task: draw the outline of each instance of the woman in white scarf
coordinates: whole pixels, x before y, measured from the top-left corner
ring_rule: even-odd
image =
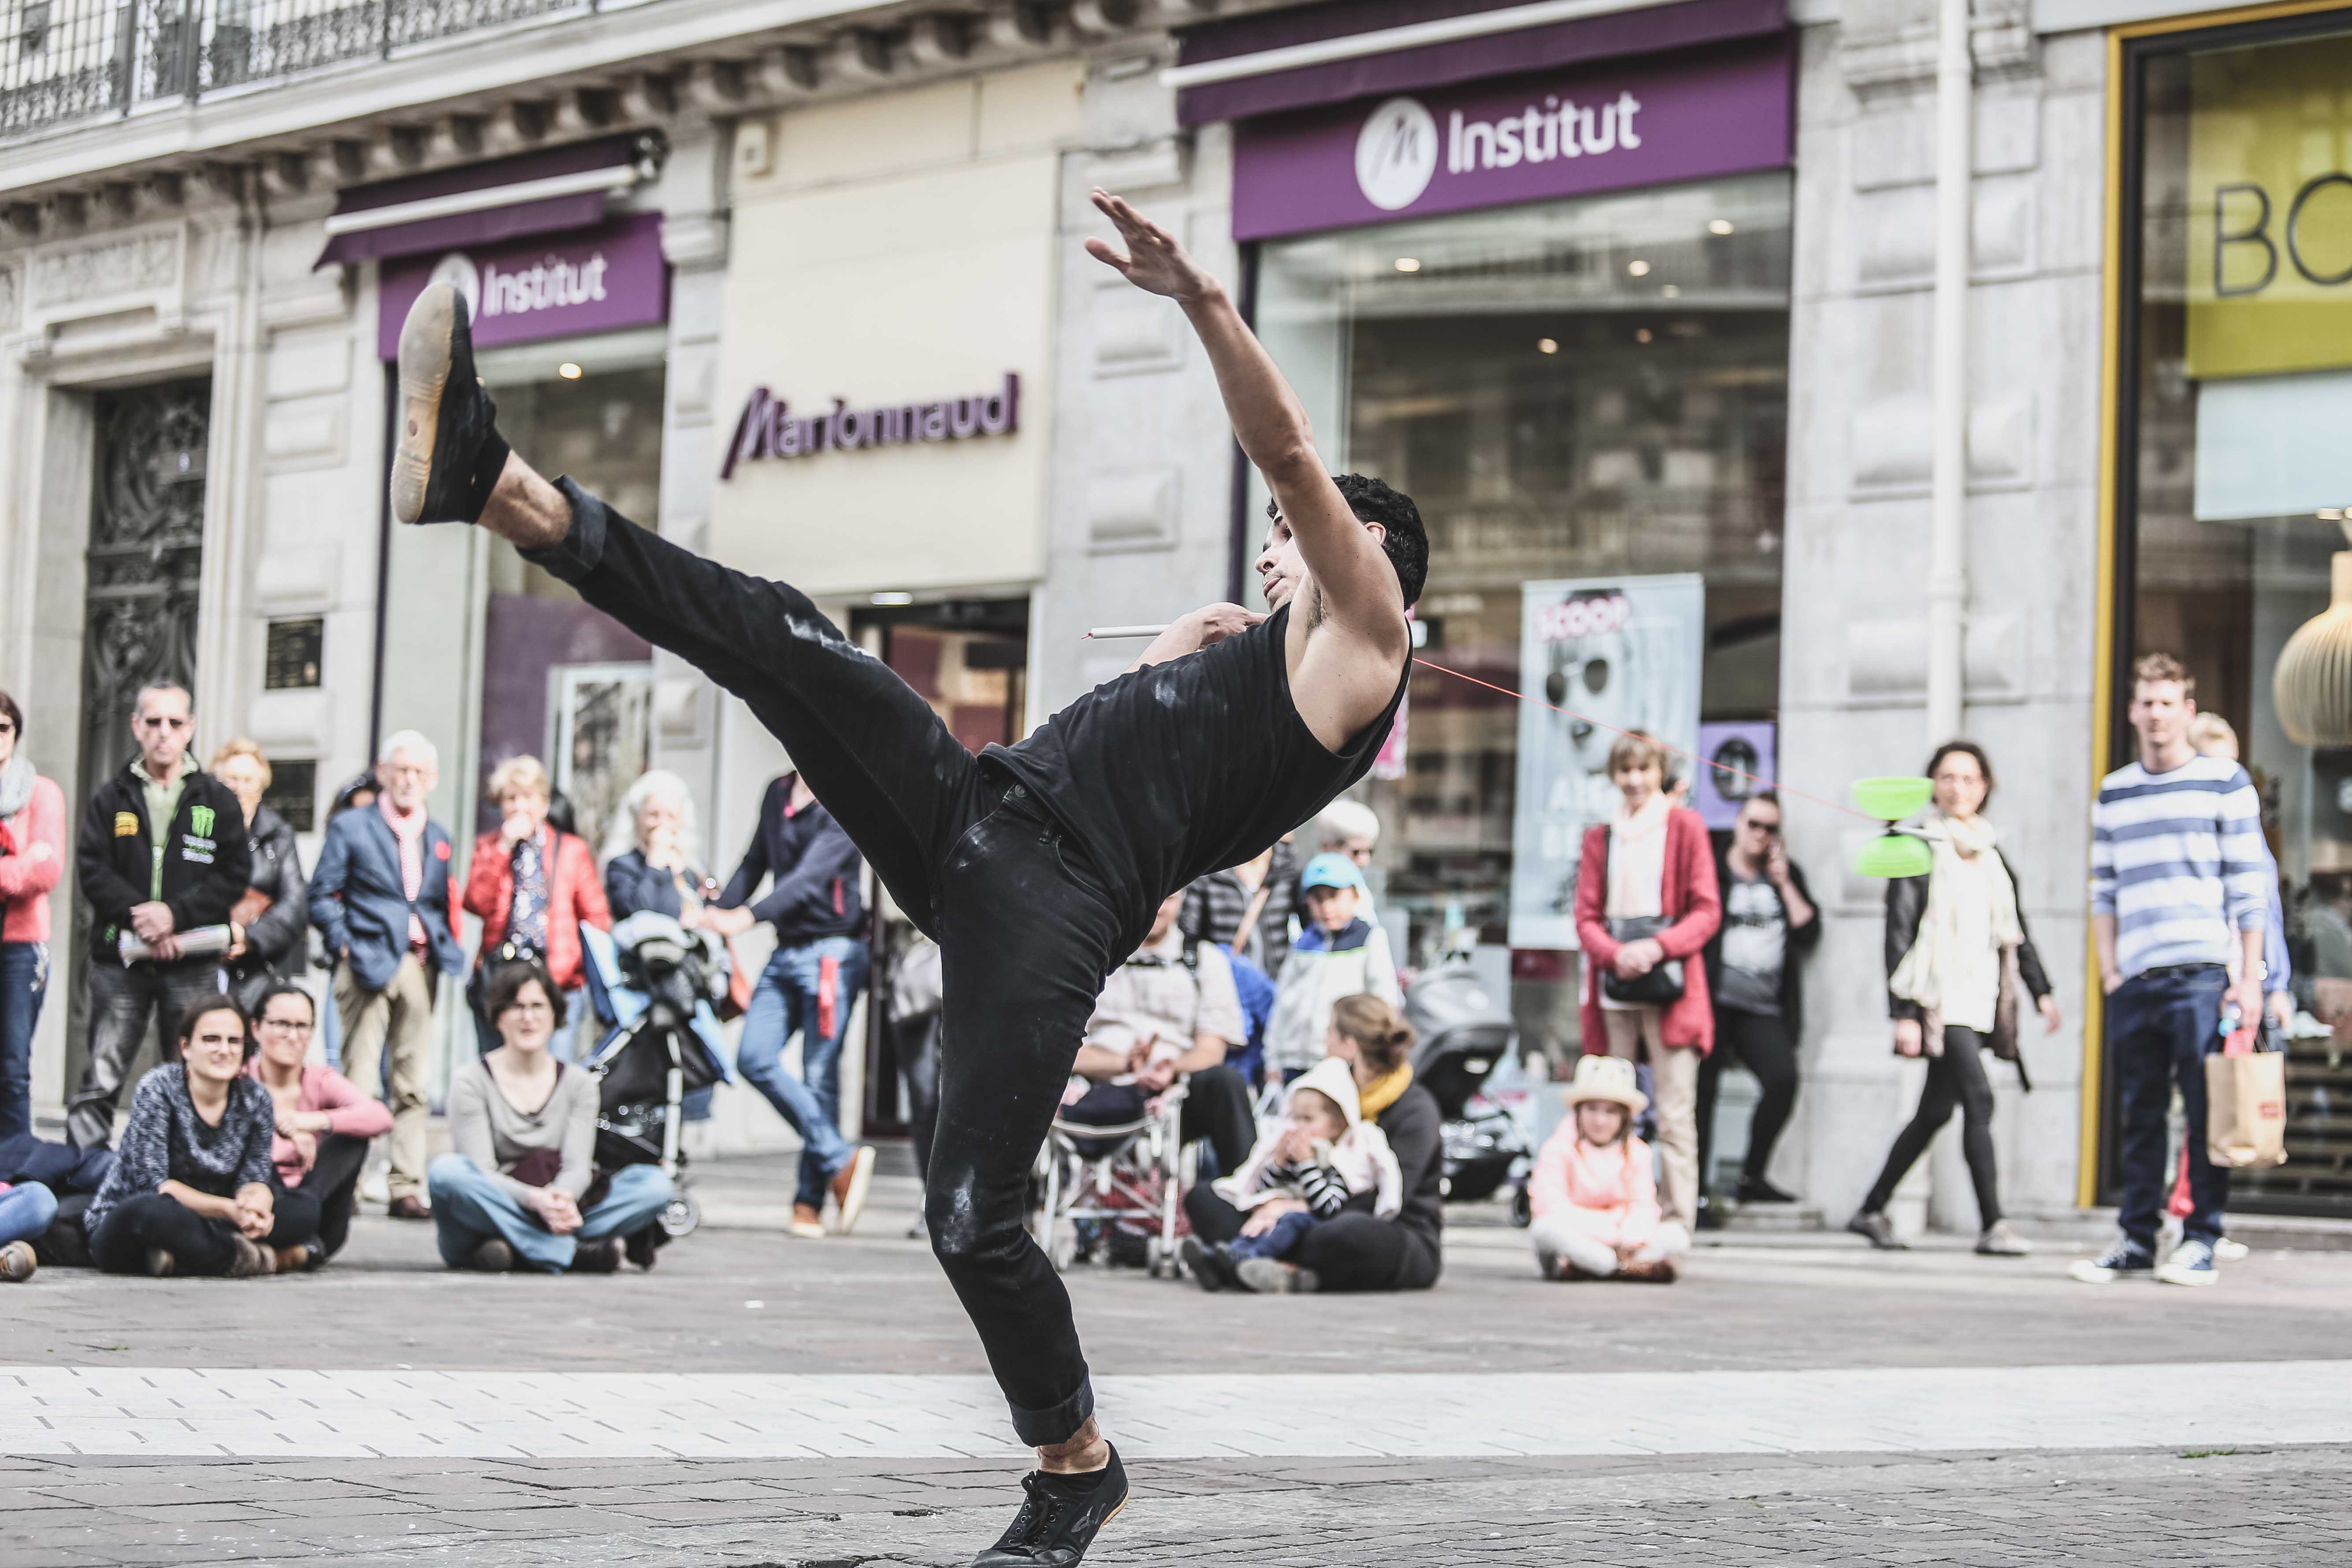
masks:
[[[1929,1057],[1928,1075],[1915,1116],[1898,1135],[1879,1176],[1847,1226],[1883,1250],[1903,1247],[1884,1211],[1895,1188],[1958,1107],[1963,1114],[1963,1147],[1979,1205],[1981,1230],[1976,1251],[1991,1256],[2022,1256],[2032,1249],[2000,1215],[1991,1130],[1994,1099],[1986,1067],[1987,1053],[2015,1057],[2011,975],[2033,996],[2048,1030],[2055,1032],[2063,1021],[2024,924],[2012,871],[1997,846],[1993,826],[1979,814],[1992,790],[1992,772],[1981,748],[1958,740],[1940,747],[1929,763],[1935,803],[1926,825],[1935,843],[1930,874],[1890,882],[1887,898],[1886,945],[1895,1050],[1904,1057]]]

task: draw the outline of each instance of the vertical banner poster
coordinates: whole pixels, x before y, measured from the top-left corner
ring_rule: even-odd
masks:
[[[1607,755],[1622,731],[1640,730],[1684,751],[1696,751],[1705,628],[1704,581],[1697,574],[1529,582],[1523,585],[1520,689],[1551,707],[1522,703],[1519,719],[1509,939],[1512,948],[1575,949],[1573,903],[1583,835],[1590,825],[1609,820],[1619,799],[1607,773]]]

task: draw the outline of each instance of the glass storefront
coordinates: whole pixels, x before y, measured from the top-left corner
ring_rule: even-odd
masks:
[[[1571,679],[1523,674],[1523,585],[1570,579],[1695,576],[1704,584],[1698,720],[1772,721],[1777,710],[1789,346],[1790,176],[1776,172],[1408,221],[1264,243],[1257,249],[1255,316],[1261,334],[1308,404],[1327,462],[1382,478],[1415,498],[1432,539],[1429,580],[1419,610],[1423,657],[1513,691],[1560,685],[1552,700],[1609,721],[1628,672],[1623,659],[1580,658]],[[1365,786],[1382,819],[1383,906],[1409,918],[1409,962],[1425,966],[1448,948],[1477,948],[1501,958],[1511,938],[1514,856],[1535,853],[1517,818],[1522,706],[1507,696],[1424,669],[1412,679],[1403,764]],[[1574,958],[1552,940],[1516,956],[1515,1007],[1530,1038],[1556,1055],[1575,1047]],[[1612,736],[1578,720],[1566,721],[1578,756],[1604,757]],[[1259,489],[1248,521],[1254,542],[1265,499]]]
[[[2125,717],[2130,658],[2151,649],[2177,653],[2196,679],[2199,707],[2231,722],[2263,801],[2266,834],[2279,863],[2297,1012],[2289,1033],[2287,1163],[2233,1177],[2233,1206],[2283,1212],[2352,1214],[2352,711],[2319,661],[2288,654],[2289,639],[2331,607],[2331,557],[2352,567],[2345,509],[2352,500],[2352,29],[2340,16],[2332,33],[2312,20],[2134,40],[2126,47],[2123,374],[2116,463],[2117,601],[2111,766],[2134,754]],[[2113,1074],[2108,1072],[2102,1186],[2116,1184]]]
[[[478,795],[499,761],[523,752],[541,757],[572,806],[577,830],[598,847],[627,786],[650,764],[653,667],[650,645],[582,601],[577,593],[496,538],[483,543],[484,612],[482,694],[476,765]],[[478,358],[484,379],[499,404],[500,426],[517,450],[529,451],[546,472],[567,474],[634,521],[658,529],[667,333],[659,328],[483,352]],[[499,825],[497,805],[483,795],[477,804],[478,832]]]

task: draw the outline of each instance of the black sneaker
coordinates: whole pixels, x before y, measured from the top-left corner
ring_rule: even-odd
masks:
[[[1203,1291],[1215,1292],[1236,1288],[1233,1259],[1222,1246],[1204,1244],[1195,1237],[1188,1237],[1180,1244],[1180,1256]]]
[[[2096,1259],[2078,1260],[2070,1266],[2070,1276],[2080,1282],[2105,1284],[2125,1279],[2148,1279],[2156,1277],[2156,1261],[2152,1251],[2143,1248],[2128,1239],[2119,1239]]]
[[[1799,1201],[1796,1195],[1777,1187],[1763,1178],[1743,1176],[1737,1186],[1737,1200],[1742,1204],[1793,1204]]]
[[[398,368],[400,427],[391,467],[391,502],[394,520],[404,523],[478,521],[509,452],[495,429],[496,408],[478,379],[472,356],[467,304],[454,286],[437,282],[426,288],[409,309],[399,339]]]
[[[1027,1497],[1009,1529],[995,1544],[974,1558],[970,1568],[1072,1568],[1083,1560],[1096,1535],[1124,1508],[1130,1489],[1115,1446],[1105,1469],[1082,1476],[1063,1476],[1034,1470],[1022,1479]]]

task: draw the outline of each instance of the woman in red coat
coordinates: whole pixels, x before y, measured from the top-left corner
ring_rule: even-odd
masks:
[[[609,931],[613,921],[593,853],[581,837],[557,831],[548,821],[552,782],[537,758],[518,755],[499,764],[489,779],[489,792],[504,816],[500,829],[477,837],[462,906],[485,922],[469,994],[478,999],[499,967],[523,958],[542,963],[565,995],[553,1048],[564,1058],[571,1054],[572,1001],[583,981],[581,922]],[[478,999],[475,1011],[481,1048],[486,1054],[503,1043],[484,1016]]]
[[[1651,1063],[1664,1176],[1662,1205],[1667,1217],[1687,1227],[1694,1224],[1698,1195],[1696,1095],[1700,1064],[1713,1045],[1713,1016],[1701,954],[1720,924],[1721,907],[1710,839],[1697,812],[1674,805],[1664,789],[1666,752],[1651,737],[1631,732],[1611,748],[1609,775],[1624,798],[1612,822],[1590,827],[1583,843],[1575,901],[1576,925],[1584,956],[1581,1015],[1584,1052]]]

